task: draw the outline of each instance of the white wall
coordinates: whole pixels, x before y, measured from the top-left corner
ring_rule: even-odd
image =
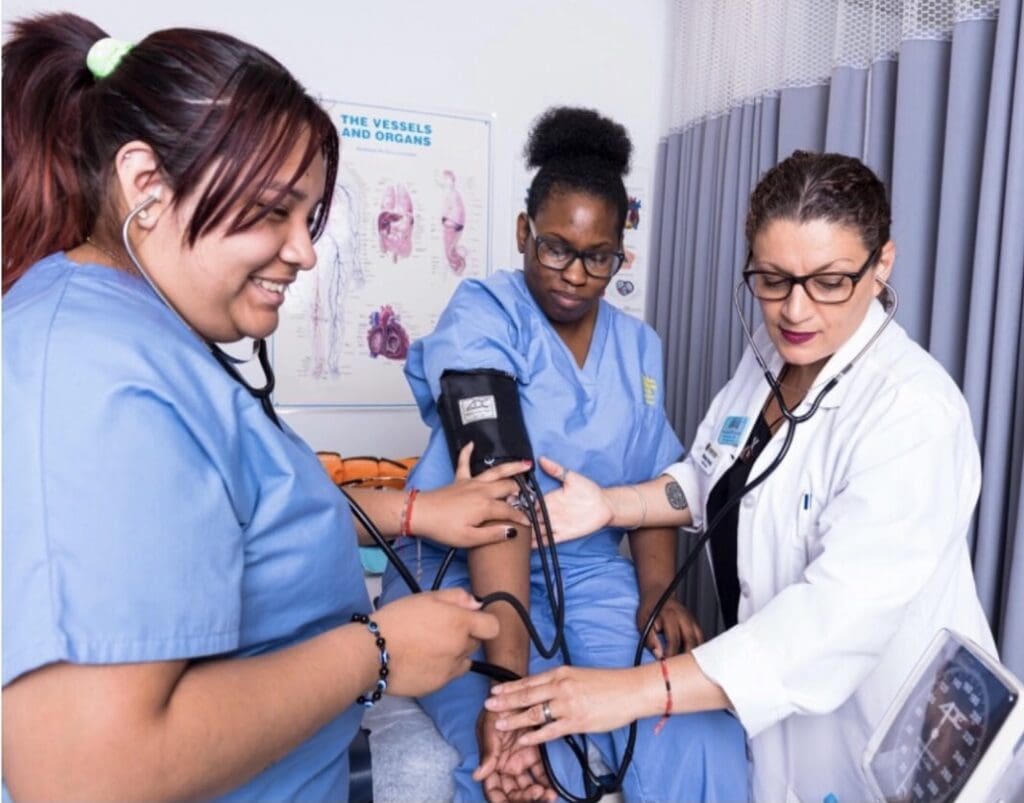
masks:
[[[494,114],[493,209],[492,253],[497,267],[514,267],[513,221],[520,208],[513,201],[513,183],[523,175],[521,152],[532,119],[551,104],[575,104],[595,107],[628,127],[635,147],[634,166],[644,171],[647,199],[652,196],[657,143],[668,125],[672,0],[504,0],[392,0],[388,3],[293,0],[287,3],[178,0],[172,3],[133,3],[122,0],[68,0],[59,4],[25,0],[3,2],[3,22],[40,11],[67,10],[89,17],[114,37],[135,41],[153,29],[181,25],[220,29],[255,43],[281,60],[315,94],[332,99],[418,109]],[[311,412],[285,411],[290,423],[316,448],[351,454],[406,455],[420,453],[427,434],[414,409]]]

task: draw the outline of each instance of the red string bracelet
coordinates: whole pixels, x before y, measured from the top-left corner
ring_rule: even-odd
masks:
[[[654,727],[654,735],[659,734],[667,722],[673,710],[673,699],[669,672],[665,658],[659,660],[666,690],[666,705],[664,713]]]
[[[407,491],[402,508],[399,535],[407,537],[411,536],[411,522],[413,506],[415,499],[419,492],[419,489],[411,489]]]

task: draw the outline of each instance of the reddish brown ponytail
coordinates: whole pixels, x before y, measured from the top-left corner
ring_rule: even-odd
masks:
[[[92,225],[78,170],[81,148],[81,98],[94,84],[84,60],[91,45],[106,34],[92,23],[68,13],[27,19],[14,23],[11,38],[3,47],[2,117],[3,287],[4,293],[32,263],[50,252],[80,244]]]

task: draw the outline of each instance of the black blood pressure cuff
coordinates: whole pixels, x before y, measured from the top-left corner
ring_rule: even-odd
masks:
[[[471,475],[476,475],[492,466],[513,461],[533,460],[533,454],[523,417],[517,383],[515,377],[503,371],[488,369],[465,371],[448,369],[440,376],[441,395],[438,401],[438,408],[453,466],[457,464],[458,455],[463,447],[470,442],[475,443],[470,463]]]

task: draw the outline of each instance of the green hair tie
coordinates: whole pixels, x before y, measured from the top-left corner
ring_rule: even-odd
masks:
[[[109,37],[105,37],[96,41],[89,50],[86,59],[86,66],[96,79],[102,79],[108,77],[117,67],[122,59],[133,47],[131,43]]]

